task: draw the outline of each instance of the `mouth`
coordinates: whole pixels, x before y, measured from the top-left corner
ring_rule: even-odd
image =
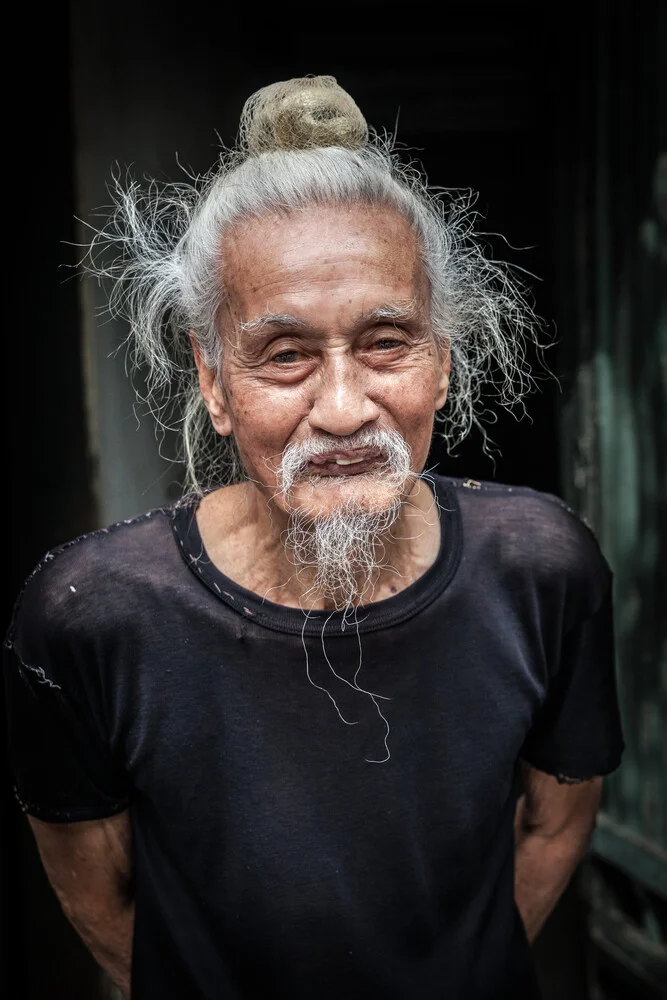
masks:
[[[350,476],[359,475],[369,471],[377,464],[378,460],[382,455],[380,448],[351,451],[339,451],[316,456],[309,461],[307,469],[310,474],[329,476]]]

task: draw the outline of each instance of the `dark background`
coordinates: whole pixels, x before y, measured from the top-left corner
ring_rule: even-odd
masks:
[[[213,164],[218,139],[232,143],[244,99],[261,85],[308,73],[331,73],[351,93],[373,126],[392,130],[398,118],[398,138],[421,160],[433,184],[479,191],[480,226],[488,235],[491,252],[528,270],[537,310],[557,344],[546,356],[559,381],[547,378],[527,401],[528,416],[520,421],[504,413],[489,431],[500,450],[494,463],[483,455],[475,432],[452,459],[436,442],[431,459],[443,472],[528,485],[563,495],[561,408],[576,365],[576,332],[564,308],[564,234],[573,230],[579,192],[566,179],[575,175],[586,129],[596,132],[594,91],[596,35],[614,16],[614,4],[551,5],[527,2],[468,2],[397,6],[366,2],[258,7],[205,3],[178,6],[138,0],[107,5],[87,0],[70,5],[56,2],[39,10],[14,8],[8,46],[11,68],[6,122],[10,173],[4,205],[14,224],[6,230],[12,269],[6,297],[5,448],[10,506],[5,621],[24,578],[47,548],[111,520],[104,492],[105,449],[88,431],[100,400],[85,390],[92,311],[68,268],[76,263],[80,230],[75,220],[102,202],[113,160],[164,178],[179,179],[175,155],[199,172]],[[7,775],[2,804],[2,955],[10,1000],[93,1000],[101,995],[96,968],[63,917],[42,872],[32,839],[13,799]],[[584,998],[589,951],[583,901],[573,884],[536,946],[546,998]],[[632,45],[660,26],[659,1],[634,4]],[[600,999],[650,995],[615,986],[611,975]],[[619,59],[617,100],[635,99],[624,87],[625,63]],[[648,88],[642,99],[654,103],[657,122],[657,98]],[[102,382],[96,393],[114,392]]]

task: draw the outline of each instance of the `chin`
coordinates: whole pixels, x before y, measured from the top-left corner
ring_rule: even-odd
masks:
[[[405,499],[412,486],[411,481],[401,486],[371,474],[352,476],[311,476],[294,486],[291,491],[287,509],[289,513],[299,512],[300,516],[313,521],[339,513],[347,507],[353,507],[357,513],[380,514],[390,510],[396,503]]]

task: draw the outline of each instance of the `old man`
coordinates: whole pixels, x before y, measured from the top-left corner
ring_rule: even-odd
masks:
[[[90,534],[46,554],[23,589],[6,643],[11,755],[18,797],[30,820],[46,871],[68,917],[101,965],[133,1000],[496,1000],[538,997],[530,946],[587,848],[604,776],[619,765],[622,748],[614,675],[610,570],[590,530],[555,497],[522,487],[460,480],[424,473],[437,414],[445,437],[459,440],[476,421],[481,381],[491,370],[505,402],[518,397],[528,377],[521,363],[533,318],[509,272],[482,256],[462,202],[445,203],[368,128],[355,102],[328,76],[265,87],[246,103],[238,146],[197,184],[117,190],[117,213],[91,249],[90,268],[114,277],[111,305],[128,317],[136,354],[147,364],[155,415],[174,386],[181,408],[187,489],[181,502]],[[102,253],[111,241],[122,248],[110,265]]]

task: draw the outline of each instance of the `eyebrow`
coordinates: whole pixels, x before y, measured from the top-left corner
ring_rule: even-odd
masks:
[[[305,321],[295,316],[287,314],[268,313],[253,320],[241,323],[237,326],[237,334],[254,334],[259,333],[269,328],[306,330],[310,325]],[[387,303],[363,313],[359,319],[359,324],[386,322],[406,322],[416,319],[416,312],[414,300],[410,300],[397,303]]]
[[[305,329],[308,325],[305,321],[297,317],[287,314],[268,313],[258,318],[247,322],[240,323],[237,327],[237,332],[241,334],[251,334],[258,333],[269,327],[289,329]]]
[[[406,302],[394,303],[387,303],[371,310],[363,315],[362,319],[366,322],[381,322],[385,321],[394,322],[406,322],[416,319],[416,312],[414,300],[410,300]]]

